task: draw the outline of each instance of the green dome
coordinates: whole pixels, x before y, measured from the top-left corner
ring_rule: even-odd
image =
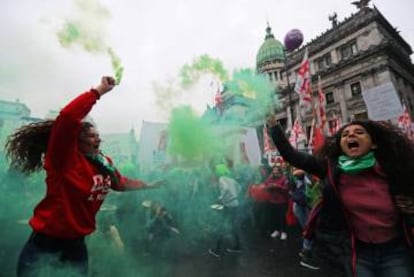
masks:
[[[272,35],[271,28],[267,25],[266,31],[266,35],[264,43],[261,46],[257,54],[256,58],[256,62],[257,66],[259,66],[266,62],[271,61],[278,60],[283,61],[284,59],[284,47],[281,42],[275,39],[273,33]]]

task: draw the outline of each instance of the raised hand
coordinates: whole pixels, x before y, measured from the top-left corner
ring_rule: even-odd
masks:
[[[101,78],[101,82],[97,87],[96,85],[95,89],[101,96],[113,89],[115,85],[115,79],[112,77],[108,76],[104,76]]]
[[[267,114],[266,122],[268,127],[273,127],[277,125],[278,124],[278,120],[276,118],[275,114],[269,114],[268,116]]]

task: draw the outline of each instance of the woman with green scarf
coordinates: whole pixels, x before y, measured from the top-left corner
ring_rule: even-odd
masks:
[[[414,277],[413,260],[411,248],[414,226],[414,184],[413,180],[414,166],[414,144],[395,127],[390,124],[371,121],[354,121],[342,127],[336,134],[327,138],[324,145],[319,152],[312,155],[298,151],[291,146],[273,115],[267,119],[270,134],[281,155],[289,163],[319,177],[322,182],[322,197],[309,216],[305,236],[314,240],[314,245],[318,250],[319,257],[325,257],[347,277],[372,277],[376,276],[387,277]]]

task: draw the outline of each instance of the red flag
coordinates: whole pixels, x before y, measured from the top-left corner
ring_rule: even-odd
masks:
[[[325,140],[322,130],[320,128],[316,128],[316,131],[314,137],[314,145],[313,152],[317,152],[321,149],[324,144]]]
[[[308,146],[310,151],[313,152],[317,152],[321,148],[324,143],[324,136],[321,128],[316,125],[315,118],[314,118],[312,122],[311,129]]]
[[[298,142],[301,140],[299,139],[305,138],[306,141],[306,137],[301,125],[300,124],[298,118],[294,121],[294,123],[290,133],[289,141],[293,147],[297,148],[298,146]]]
[[[221,90],[217,90],[217,91],[214,98],[214,105],[216,106],[220,106],[223,102],[222,92]]]
[[[308,58],[308,50],[306,47],[305,52],[305,53],[297,74],[298,74],[294,90],[299,94],[299,101],[300,107],[304,108],[304,110],[309,110],[311,107],[312,98],[311,95],[311,81],[310,66],[310,62]]]

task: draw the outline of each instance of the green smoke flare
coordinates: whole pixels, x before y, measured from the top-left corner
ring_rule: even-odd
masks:
[[[207,55],[203,55],[194,59],[191,64],[186,64],[182,67],[180,71],[180,75],[181,83],[182,87],[187,88],[195,83],[200,78],[201,74],[210,73],[216,76],[222,81],[227,80],[228,74],[220,60],[211,58]]]
[[[112,65],[115,75],[115,81],[117,85],[119,85],[121,81],[123,73],[124,68],[121,64],[121,60],[119,58],[114,52],[111,48],[108,48],[108,52],[111,58]]]

